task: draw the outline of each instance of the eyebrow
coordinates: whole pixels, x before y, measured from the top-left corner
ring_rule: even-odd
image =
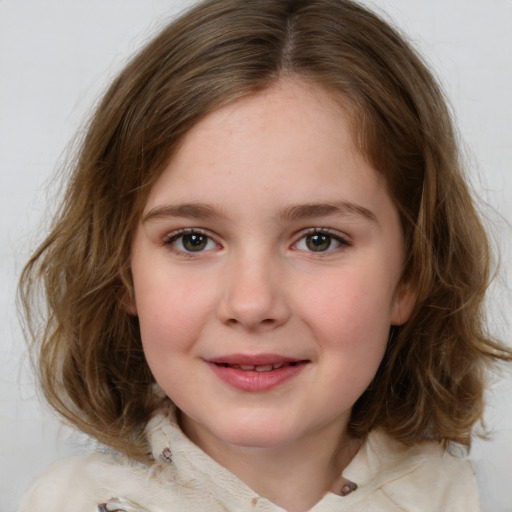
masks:
[[[314,203],[292,206],[286,209],[281,213],[281,217],[286,220],[296,220],[315,217],[326,216],[359,217],[372,222],[378,223],[377,216],[370,210],[360,205],[350,202],[342,201],[334,203]]]
[[[171,217],[180,217],[197,219],[213,217],[220,218],[225,218],[225,216],[220,209],[212,205],[200,203],[186,203],[182,204],[158,206],[152,209],[143,216],[143,223],[153,220]]]
[[[283,220],[297,220],[316,217],[326,216],[359,217],[372,222],[378,223],[377,216],[370,210],[360,205],[351,202],[344,201],[333,203],[310,203],[290,206],[280,212],[279,217]],[[197,219],[210,218],[226,218],[226,215],[217,207],[213,205],[200,203],[184,203],[182,204],[158,206],[153,208],[143,216],[143,223],[158,219],[178,217]]]

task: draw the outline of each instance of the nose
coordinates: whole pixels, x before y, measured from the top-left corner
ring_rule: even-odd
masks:
[[[286,282],[281,264],[267,254],[263,254],[234,258],[229,263],[225,273],[222,288],[223,294],[218,307],[218,317],[221,322],[232,327],[243,329],[254,332],[259,331],[269,331],[284,325],[290,317],[290,307],[287,295]]]

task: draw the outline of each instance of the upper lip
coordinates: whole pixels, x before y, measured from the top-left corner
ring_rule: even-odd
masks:
[[[264,366],[267,365],[283,364],[304,361],[306,360],[303,359],[285,356],[277,354],[265,353],[267,354],[231,354],[222,356],[218,356],[206,359],[207,362],[215,364],[242,365]]]

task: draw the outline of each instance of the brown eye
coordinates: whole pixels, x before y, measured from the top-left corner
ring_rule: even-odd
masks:
[[[317,252],[325,251],[331,247],[332,237],[324,233],[316,233],[313,235],[308,235],[306,238],[306,244],[309,250]]]
[[[302,251],[319,253],[326,252],[330,252],[337,249],[350,246],[351,244],[349,240],[344,237],[342,233],[335,235],[326,230],[318,229],[319,230],[314,229],[303,236],[294,244],[294,248]]]
[[[317,252],[325,251],[330,248],[332,241],[332,237],[324,233],[314,233],[316,234],[307,235],[305,241],[307,248],[312,251]]]
[[[200,232],[192,231],[182,232],[169,237],[165,244],[173,247],[175,251],[186,253],[196,253],[217,248],[218,244],[208,236]]]
[[[201,234],[192,233],[192,234],[183,235],[181,238],[182,240],[182,245],[185,250],[191,252],[203,251],[206,247],[208,242],[208,237]]]

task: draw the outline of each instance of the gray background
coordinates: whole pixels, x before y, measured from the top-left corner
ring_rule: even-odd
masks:
[[[71,138],[81,127],[91,107],[128,56],[172,16],[189,5],[191,1],[169,0],[0,0],[0,419],[0,512],[14,511],[24,488],[35,475],[57,458],[81,451],[81,438],[62,428],[52,414],[38,402],[37,391],[26,356],[25,344],[17,319],[15,303],[16,279],[23,263],[44,233],[44,217],[56,191],[50,179]],[[501,253],[502,269],[489,301],[493,330],[511,343],[511,228],[506,225],[512,221],[512,62],[512,0],[377,0],[368,3],[402,27],[437,72],[453,105],[475,184],[481,198],[492,206],[499,214],[488,213],[495,227],[492,232]],[[471,455],[481,490],[483,511],[512,512],[512,379],[509,375],[496,381],[490,392],[486,420],[492,432],[492,441],[476,440]]]

